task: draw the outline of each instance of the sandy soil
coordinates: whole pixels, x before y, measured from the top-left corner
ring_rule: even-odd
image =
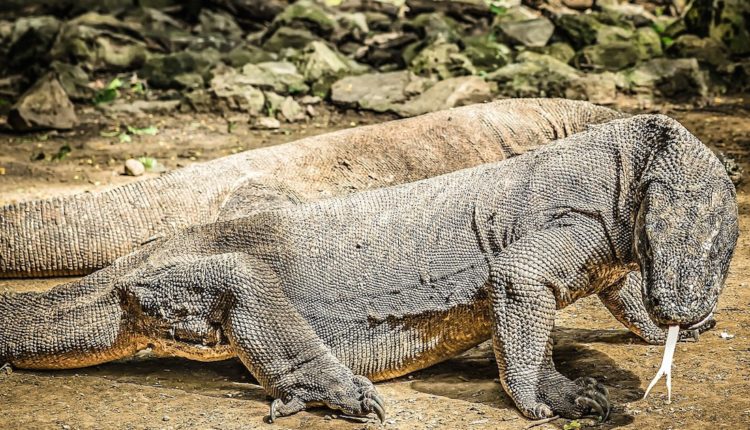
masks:
[[[616,406],[610,420],[602,425],[590,420],[578,420],[583,427],[650,429],[750,428],[750,246],[750,185],[747,181],[738,188],[742,231],[725,290],[716,313],[718,326],[695,343],[678,344],[673,375],[673,401],[666,404],[666,391],[662,382],[648,400],[639,400],[661,361],[662,348],[646,345],[624,329],[596,300],[583,300],[559,313],[555,354],[558,369],[569,377],[592,376],[605,382]],[[301,413],[271,425],[263,423],[270,401],[237,360],[206,364],[177,359],[138,358],[74,371],[39,372],[21,371],[0,375],[0,429],[278,429],[379,429],[378,423],[347,421],[324,409]],[[134,179],[119,175],[123,160],[131,156],[153,156],[169,168],[339,128],[385,120],[382,116],[330,113],[321,109],[321,115],[309,124],[285,127],[281,132],[256,132],[240,126],[230,131],[225,120],[212,116],[180,115],[138,119],[132,126],[156,125],[161,131],[155,136],[136,136],[131,143],[119,143],[116,138],[101,137],[99,132],[128,119],[110,118],[101,123],[92,122],[80,132],[38,134],[30,136],[0,135],[0,203],[88,191],[102,190]],[[446,363],[377,386],[388,402],[386,429],[524,429],[532,423],[519,416],[497,381],[497,372],[490,346],[486,343]],[[747,173],[750,169],[750,104],[740,98],[701,110],[667,110],[703,140],[738,158]],[[61,280],[0,281],[0,291],[44,290]],[[43,152],[48,158],[66,144],[73,150],[61,161],[29,161]],[[571,423],[561,419],[536,427],[556,429]]]

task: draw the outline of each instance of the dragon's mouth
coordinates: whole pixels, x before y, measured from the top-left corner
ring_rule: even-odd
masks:
[[[691,330],[699,328],[702,326],[712,318],[714,314],[715,308],[716,310],[716,305],[714,305],[712,309],[707,313],[705,317],[698,322],[693,324],[686,328],[689,330]]]

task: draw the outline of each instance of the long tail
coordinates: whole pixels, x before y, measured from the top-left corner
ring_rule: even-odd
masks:
[[[242,170],[216,166],[210,162],[176,171],[158,178],[129,184],[103,193],[78,195],[9,205],[0,208],[0,278],[81,275],[106,266],[116,259],[157,235],[172,232],[191,225],[213,221],[223,200],[242,175]]]
[[[109,280],[102,278],[107,275],[98,273],[76,281],[60,285],[47,292],[6,293],[0,294],[0,364],[8,362],[18,368],[43,369],[59,369],[84,367],[98,364],[131,355],[137,351],[139,345],[132,329],[133,323],[126,316],[119,296]]]

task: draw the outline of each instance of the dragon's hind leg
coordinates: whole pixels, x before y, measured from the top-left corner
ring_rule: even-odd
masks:
[[[214,283],[219,290],[224,310],[224,331],[239,357],[268,392],[278,399],[272,403],[270,418],[292,414],[313,406],[326,406],[350,415],[364,416],[374,412],[382,421],[385,416],[383,403],[372,384],[367,378],[355,375],[335,357],[306,321],[287,300],[275,272],[261,262],[240,254],[224,254],[206,258],[197,269],[205,275],[205,282]]]

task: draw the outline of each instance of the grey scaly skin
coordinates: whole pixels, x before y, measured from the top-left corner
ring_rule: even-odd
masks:
[[[0,207],[0,277],[27,277],[81,275],[101,268],[152,239],[174,233],[186,227],[245,216],[257,211],[365,190],[415,181],[514,156],[538,145],[582,131],[589,125],[621,117],[621,113],[585,102],[556,99],[515,99],[468,106],[370,126],[354,128],[302,139],[291,143],[253,150],[194,165],[154,178],[119,187],[110,191],[28,202]]]
[[[464,107],[381,124],[329,133],[278,146],[254,150],[181,169],[158,178],[142,181],[99,194],[86,194],[0,207],[0,277],[17,277],[84,274],[109,265],[113,260],[154,239],[166,236],[186,227],[241,217],[263,210],[423,179],[461,169],[518,155],[548,142],[584,130],[588,125],[605,122],[624,115],[615,111],[584,102],[556,99],[514,99]],[[632,331],[651,343],[664,344],[665,332],[649,319],[635,285],[635,293],[602,298],[613,313]],[[681,338],[690,339],[714,324],[710,320],[699,328],[681,333]]]
[[[502,385],[524,416],[541,419],[555,414],[572,418],[591,413],[606,417],[610,408],[606,389],[590,377],[571,381],[554,369],[551,335],[556,310],[592,293],[609,298],[638,282],[644,310],[657,327],[695,325],[712,313],[723,286],[738,233],[735,190],[718,159],[680,124],[664,116],[643,115],[610,122],[515,158],[413,183],[257,213],[250,216],[193,228],[146,246],[98,272],[45,293],[11,294],[0,299],[0,358],[22,368],[64,368],[95,364],[129,355],[150,345],[159,354],[211,361],[237,355],[272,397],[271,418],[287,415],[320,404],[354,415],[384,414],[384,405],[371,382],[399,376],[447,359],[492,337]]]

